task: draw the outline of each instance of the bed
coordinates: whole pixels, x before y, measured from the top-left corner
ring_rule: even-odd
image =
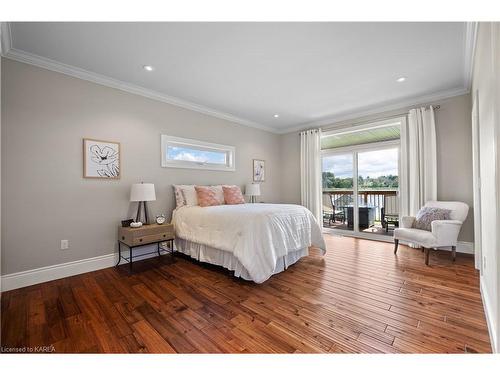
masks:
[[[222,205],[209,207],[187,206],[177,208],[174,212],[172,220],[176,234],[175,244],[178,251],[203,262],[217,265],[233,271],[235,276],[258,283],[264,282],[273,275],[282,271],[308,254],[310,245],[319,248],[323,255],[326,251],[326,246],[321,232],[321,228],[310,211],[298,205],[252,203],[254,204]]]

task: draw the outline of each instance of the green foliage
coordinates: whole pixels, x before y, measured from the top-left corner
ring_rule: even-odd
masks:
[[[353,185],[353,179],[351,178],[341,178],[335,177],[333,173],[331,172],[323,172],[322,175],[322,184],[324,189],[337,188],[352,189]]]
[[[398,176],[390,175],[386,176],[380,176],[376,178],[371,178],[368,176],[365,178],[359,175],[358,182],[358,187],[361,188],[398,188]]]
[[[398,176],[389,175],[387,176],[381,176],[376,178],[372,178],[368,176],[365,179],[361,176],[358,177],[358,188],[363,189],[396,189],[399,185]],[[336,177],[332,172],[322,172],[322,185],[324,189],[353,189],[353,178],[340,178]]]

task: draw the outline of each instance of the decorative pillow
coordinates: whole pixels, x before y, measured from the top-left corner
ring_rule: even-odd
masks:
[[[195,188],[197,196],[198,204],[202,207],[221,205],[221,203],[217,196],[217,192],[215,191],[217,190],[212,187],[208,186],[195,186]]]
[[[197,206],[198,204],[197,194],[194,185],[174,185],[174,187],[179,189],[183,198],[184,205],[187,206]],[[177,193],[176,195],[176,201],[177,199]]]
[[[218,201],[219,201],[222,206],[224,203],[224,194],[222,185],[212,185],[214,186],[210,186],[210,187],[214,192]]]
[[[176,200],[176,208],[179,208],[186,205],[185,197],[184,196],[182,190],[182,185],[173,185],[175,198]]]
[[[224,199],[226,204],[231,205],[240,204],[244,204],[245,202],[243,195],[239,186],[222,186],[222,187],[224,194]]]
[[[431,231],[432,229],[431,225],[432,221],[437,220],[449,220],[450,216],[451,210],[433,207],[422,207],[417,214],[413,227],[417,229],[423,229],[421,230]]]

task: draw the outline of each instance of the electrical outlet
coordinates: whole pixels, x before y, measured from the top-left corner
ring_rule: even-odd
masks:
[[[69,240],[61,240],[60,249],[63,250],[69,249]]]

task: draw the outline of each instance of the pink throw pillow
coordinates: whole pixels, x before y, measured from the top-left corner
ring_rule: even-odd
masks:
[[[240,187],[236,186],[223,186],[224,198],[226,204],[231,205],[240,204],[244,204],[245,202],[244,198],[241,191]]]
[[[199,206],[203,207],[220,205],[224,203],[222,202],[218,199],[216,190],[211,187],[207,186],[195,186]]]

